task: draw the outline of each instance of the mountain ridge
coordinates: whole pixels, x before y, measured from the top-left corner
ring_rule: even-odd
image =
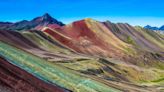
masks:
[[[109,21],[102,22],[89,18],[73,22],[69,24],[62,25],[54,20],[49,14],[44,14],[43,16],[37,17],[30,21],[25,20],[15,23],[14,23],[19,29],[20,24],[24,31],[18,30],[4,30],[0,31],[0,83],[2,82],[11,88],[12,92],[16,91],[21,92],[29,92],[29,88],[31,92],[54,92],[54,90],[60,92],[158,92],[163,91],[164,77],[164,35],[155,31],[149,30],[143,28],[138,26],[134,27],[126,23],[113,23]],[[9,27],[13,24],[7,23],[4,23],[4,25]],[[26,29],[27,25],[30,26],[29,29]],[[33,22],[31,25],[31,21]]]
[[[57,20],[52,17],[47,13],[44,14],[44,15],[37,17],[29,21],[28,20],[24,20],[17,22],[13,23],[9,22],[0,22],[0,30],[15,30],[19,31],[26,30],[30,30],[38,26],[46,26],[50,24],[56,24],[60,26],[64,26],[64,23],[61,22]]]
[[[143,27],[146,29],[159,31],[164,31],[164,25],[160,26],[162,27],[157,27],[148,25]]]

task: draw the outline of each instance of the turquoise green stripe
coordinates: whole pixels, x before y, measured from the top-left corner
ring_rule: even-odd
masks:
[[[71,90],[75,92],[120,92],[119,90],[112,88],[106,85],[88,78],[78,73],[67,69],[56,65],[42,59],[32,55],[23,51],[8,45],[2,42],[0,42],[0,55],[1,55],[10,61],[10,63],[11,63],[23,69],[37,77],[47,82],[50,82],[56,84],[60,86]]]

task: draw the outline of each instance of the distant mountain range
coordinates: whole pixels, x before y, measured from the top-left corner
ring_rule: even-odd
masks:
[[[50,24],[56,24],[60,26],[64,26],[65,24],[57,20],[52,17],[47,13],[46,13],[42,16],[40,16],[33,19],[29,21],[28,20],[24,20],[13,23],[11,22],[0,22],[0,30],[13,30],[18,31],[27,30],[31,30],[35,28],[46,26]],[[147,29],[152,30],[164,31],[164,25],[160,27],[157,27],[148,25],[143,28]]]
[[[148,25],[143,28],[151,30],[157,30],[164,31],[164,25],[160,27],[157,27]]]
[[[49,24],[57,24],[61,26],[65,25],[61,22],[57,20],[52,17],[47,13],[46,12],[43,16],[37,17],[31,20],[32,21],[24,20],[14,23],[8,22],[0,22],[0,30],[15,30],[19,31],[24,30],[30,30],[38,26],[47,26]]]

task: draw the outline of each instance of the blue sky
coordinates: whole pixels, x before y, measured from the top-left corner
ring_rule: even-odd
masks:
[[[38,16],[45,14],[43,13],[48,13],[54,17],[55,18],[65,23],[70,23],[74,21],[86,18],[91,18],[102,21],[109,20],[113,22],[124,22],[128,23],[132,25],[139,25],[143,26],[149,24],[153,26],[159,26],[164,25],[164,0],[0,0],[0,21],[11,21],[13,22],[25,19],[30,20],[35,17]]]

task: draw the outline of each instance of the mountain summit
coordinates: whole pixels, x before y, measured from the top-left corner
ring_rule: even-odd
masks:
[[[152,30],[158,30],[163,31],[164,29],[164,25],[160,27],[157,27],[153,26],[155,27],[148,25],[144,27],[145,29]]]
[[[159,28],[157,27],[153,27],[149,25],[148,25],[144,27],[145,29],[154,30],[159,30]]]
[[[49,24],[57,24],[61,26],[65,25],[61,22],[57,20],[52,17],[47,13],[44,14],[44,15],[33,19],[31,22],[35,24],[37,24],[41,26],[45,26]]]
[[[30,21],[26,20],[21,21],[11,24],[12,23],[8,24],[5,24],[5,25],[1,23],[0,24],[0,30],[15,30],[19,31],[24,30],[30,30],[38,26],[46,26],[50,24],[56,24],[60,26],[61,26],[65,25],[61,22],[57,20],[52,17],[47,13],[46,13],[42,16],[40,16],[35,18]]]
[[[43,19],[51,19],[52,17],[47,13],[46,12],[43,16]]]
[[[47,13],[46,13],[42,16],[43,20],[49,20],[54,19]]]

